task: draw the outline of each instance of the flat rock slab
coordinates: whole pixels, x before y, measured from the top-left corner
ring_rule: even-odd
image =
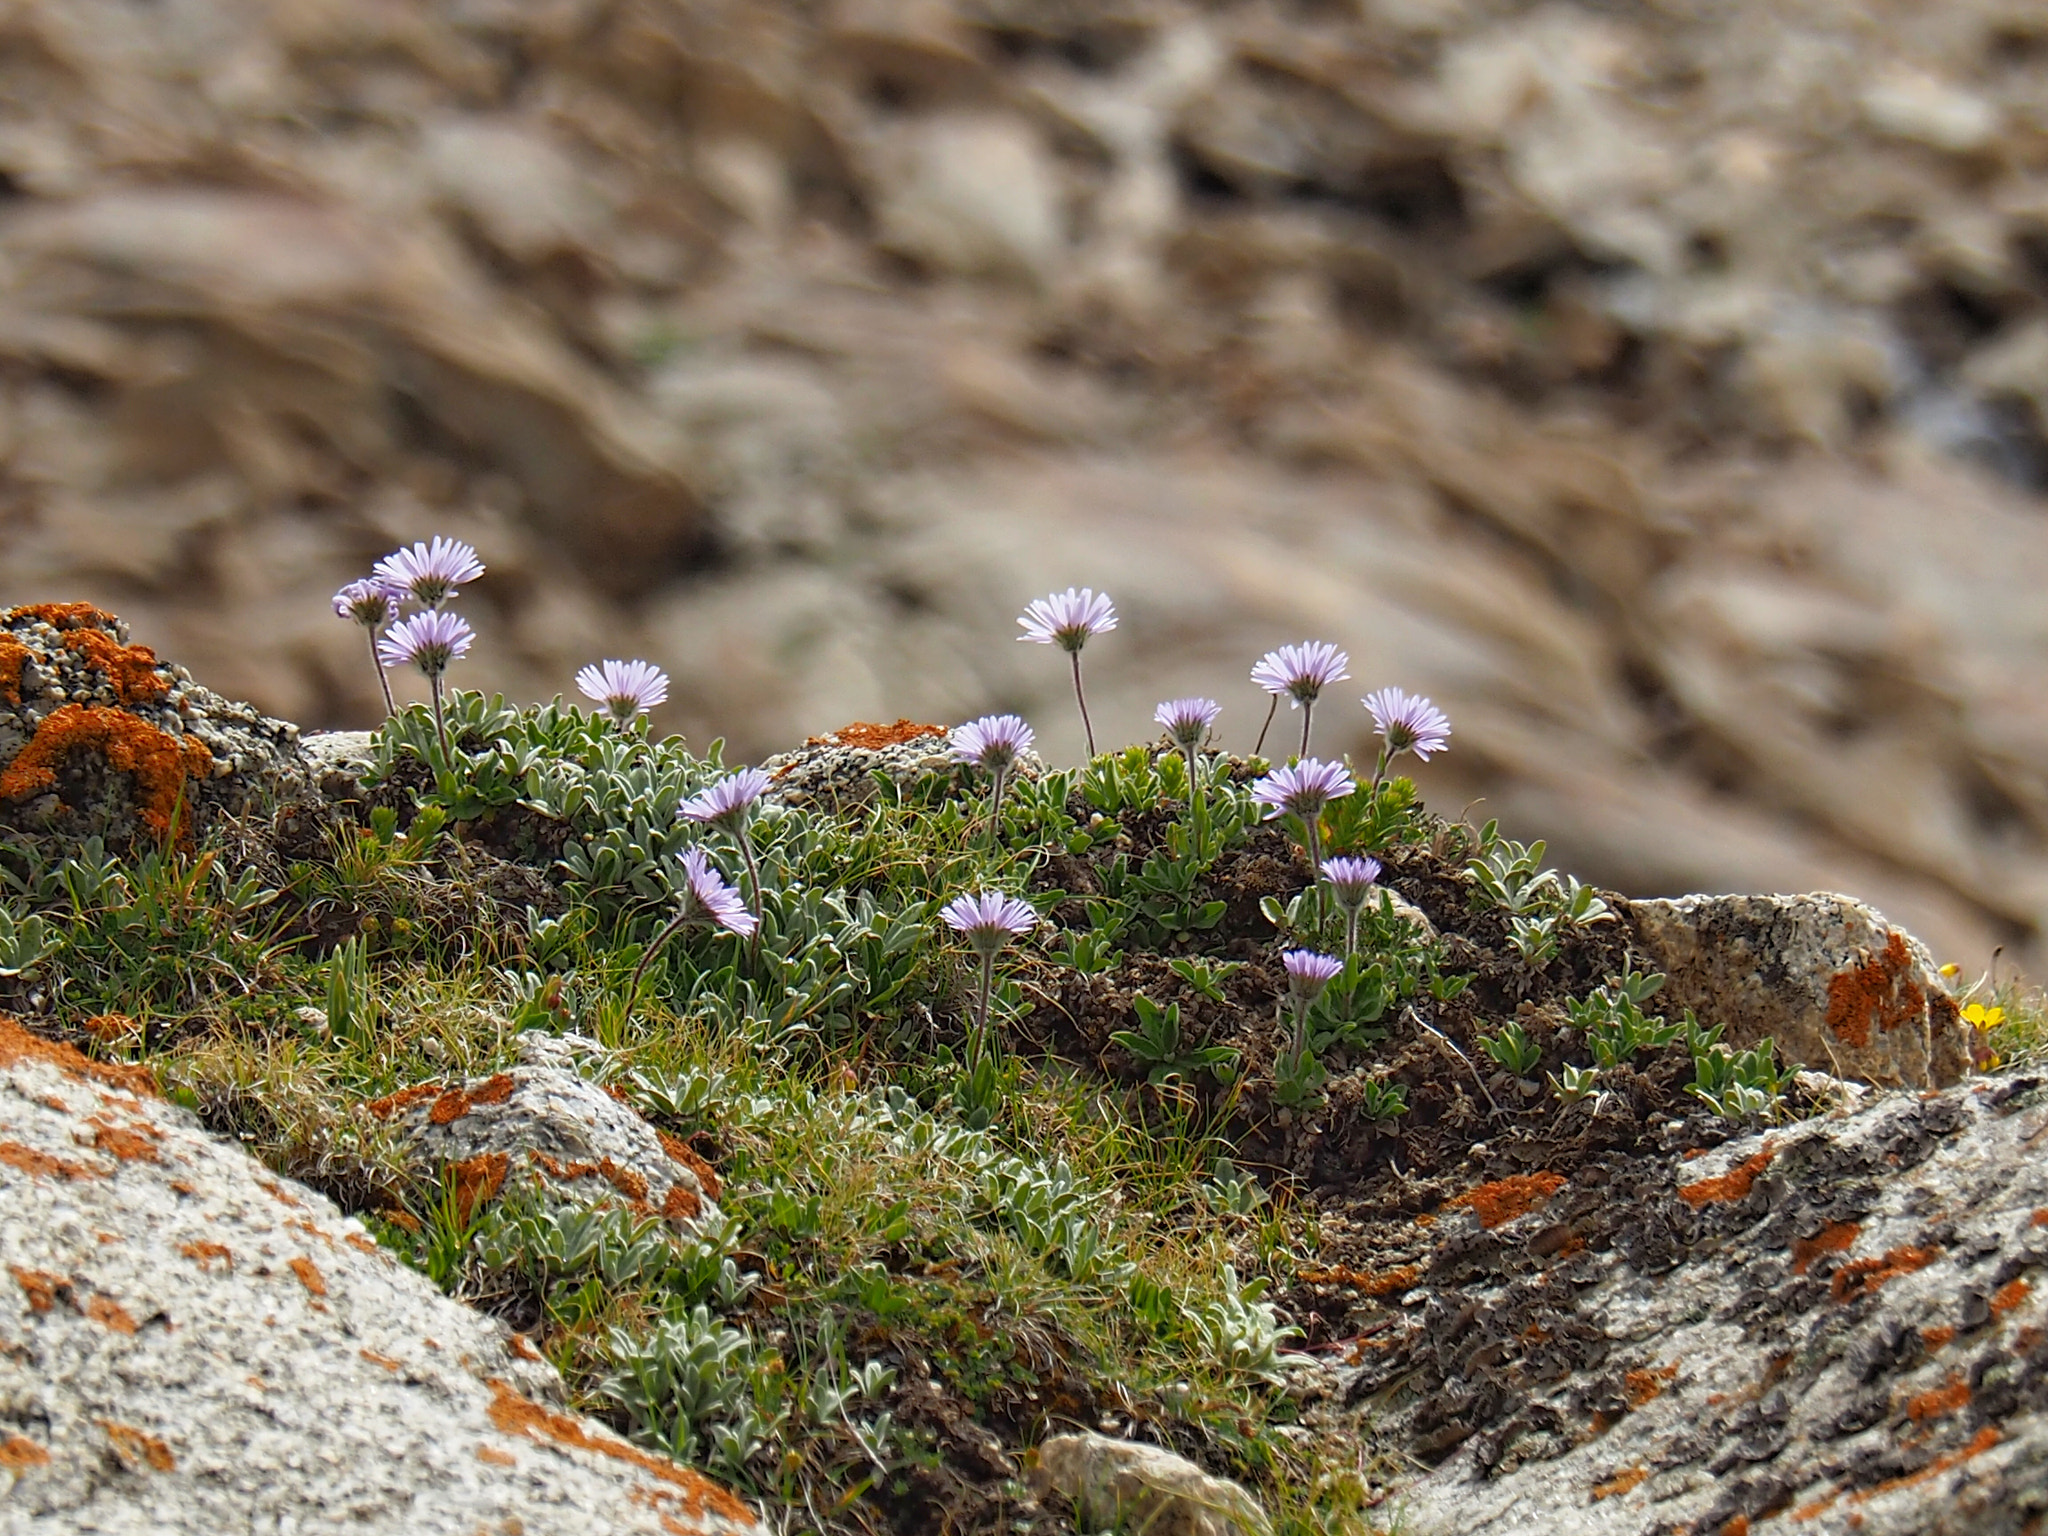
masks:
[[[391,1536],[618,1532],[665,1536],[766,1536],[751,1512],[722,1487],[561,1407],[560,1377],[502,1326],[444,1297],[317,1193],[271,1175],[240,1149],[205,1133],[188,1113],[157,1099],[140,1069],[100,1066],[0,1019],[0,1529],[10,1533],[149,1532],[153,1536],[219,1536],[336,1527]]]
[[[1337,1374],[1342,1398],[1378,1433],[1407,1431],[1407,1448],[1444,1459],[1397,1495],[1403,1530],[1417,1536],[1506,1536],[1565,1531],[1592,1536],[1944,1536],[2014,1536],[2039,1529],[2048,1501],[2048,1076],[1986,1082],[1940,1094],[1885,1096],[1860,1111],[1738,1139],[1690,1160],[1654,1158],[1617,1168],[1600,1189],[1552,1178],[1479,1192],[1444,1221],[1436,1258]]]
[[[1725,1023],[1729,1043],[1746,1048],[1767,1035],[1776,1041],[1781,1060],[1880,1086],[1945,1087],[1960,1081],[1970,1067],[1971,1034],[1925,946],[1865,904],[1845,895],[1821,894],[1692,896],[1616,902],[1648,960],[1668,977],[1656,1006],[1670,1014],[1691,1007],[1703,1024]]]

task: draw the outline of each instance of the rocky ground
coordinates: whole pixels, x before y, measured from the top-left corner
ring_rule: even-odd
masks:
[[[1626,892],[1853,889],[1976,970],[1997,943],[2032,957],[2048,902],[2039,625],[2048,228],[2042,16],[2017,1],[1596,6],[1467,0],[832,3],[785,0],[452,0],[442,5],[26,0],[0,19],[0,600],[93,599],[228,693],[309,725],[370,724],[376,695],[359,639],[324,599],[395,542],[441,530],[475,540],[493,570],[470,681],[544,698],[595,656],[648,654],[678,675],[667,724],[758,757],[848,718],[957,720],[995,703],[1032,712],[1061,759],[1060,670],[987,621],[1070,581],[1111,588],[1126,624],[1093,654],[1100,718],[1134,734],[1159,696],[1227,694],[1226,740],[1245,748],[1260,699],[1236,680],[1268,645],[1318,634],[1348,646],[1357,682],[1429,691],[1458,724],[1438,800],[1474,799],[1576,870]],[[1357,745],[1364,717],[1330,715],[1328,746]]]
[[[24,654],[13,765],[49,758],[53,791],[1,796],[0,1187],[0,1508],[42,1527],[235,1531],[346,1505],[367,1528],[756,1531],[778,1520],[849,1536],[1068,1531],[1137,1520],[1189,1536],[1492,1536],[1557,1528],[1656,1536],[1805,1531],[2022,1535],[2048,1513],[2048,1186],[2039,1025],[1977,1033],[1923,945],[1869,907],[1835,896],[1639,900],[1558,885],[1531,851],[1418,808],[1404,779],[1331,811],[1325,846],[1380,857],[1384,899],[1360,920],[1358,989],[1319,1015],[1321,1082],[1291,1094],[1283,939],[1335,945],[1300,850],[1244,798],[1245,764],[1217,761],[1206,795],[1219,849],[1174,876],[1188,821],[1177,760],[1136,746],[1076,776],[1024,763],[1000,838],[977,824],[983,794],[914,721],[851,725],[773,763],[779,786],[754,828],[765,943],[686,932],[644,973],[642,945],[665,907],[619,859],[674,852],[670,801],[722,771],[667,743],[577,718],[452,701],[456,758],[430,773],[437,736],[417,710],[380,738],[310,738],[191,685],[98,613],[15,610],[0,625]],[[946,893],[1000,881],[1033,897],[1046,923],[1003,957],[994,1057],[973,1042],[969,981],[930,912]],[[1716,1108],[1699,1095],[1714,1048],[1674,1033],[1603,1059],[1593,1001],[1654,967],[1668,978],[1642,1001],[1778,1060],[1754,1109]],[[101,710],[123,728],[37,746],[68,708]],[[161,793],[196,810],[189,836],[138,813]],[[192,769],[187,748],[212,740],[231,773]],[[1145,1034],[1171,1008],[1174,1043]]]

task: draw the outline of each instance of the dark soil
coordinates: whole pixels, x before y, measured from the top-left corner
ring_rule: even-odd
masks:
[[[1694,1073],[1682,1045],[1641,1053],[1631,1065],[1600,1075],[1598,1093],[1562,1105],[1547,1077],[1592,1058],[1562,1005],[1644,964],[1619,918],[1565,932],[1555,958],[1532,969],[1510,945],[1504,913],[1475,910],[1455,841],[1438,822],[1430,839],[1381,851],[1382,884],[1421,911],[1441,938],[1441,970],[1473,977],[1463,993],[1441,1004],[1425,991],[1380,1019],[1383,1039],[1327,1053],[1326,1101],[1307,1113],[1273,1104],[1272,1064],[1285,1043],[1286,977],[1261,898],[1291,899],[1310,877],[1306,856],[1275,828],[1265,828],[1218,863],[1205,897],[1227,903],[1216,930],[1150,952],[1133,945],[1112,969],[1090,977],[1047,963],[1019,976],[1039,1005],[1019,1023],[1021,1049],[1054,1052],[1126,1085],[1132,1095],[1191,1099],[1219,1126],[1237,1164],[1293,1189],[1313,1210],[1321,1246],[1294,1286],[1276,1299],[1311,1349],[1351,1348],[1420,1326],[1426,1317],[1398,1304],[1415,1285],[1453,1285],[1485,1275],[1498,1284],[1563,1254],[1656,1243],[1657,1233],[1634,1225],[1623,1192],[1639,1154],[1709,1148],[1740,1132],[1684,1092]],[[1110,1037],[1138,1027],[1132,997],[1180,1004],[1185,1040],[1231,1046],[1241,1055],[1240,1079],[1229,1087],[1206,1078],[1148,1087],[1144,1067]],[[1532,1254],[1502,1255],[1481,1242],[1447,1260],[1431,1233],[1441,1209],[1487,1200],[1536,1203],[1569,1184],[1573,1204]],[[1444,1404],[1435,1423],[1416,1421],[1416,1453],[1446,1449],[1492,1419],[1486,1403]],[[1521,1080],[1494,1064],[1478,1041],[1516,1020],[1543,1052],[1539,1066]],[[1202,996],[1167,965],[1181,952],[1244,962],[1221,985],[1225,1002]],[[1404,1085],[1408,1113],[1376,1123],[1361,1106],[1368,1079]],[[1084,859],[1064,858],[1041,871],[1042,884],[1080,894],[1095,883]],[[1135,858],[1160,835],[1151,818],[1125,819]],[[1053,913],[1062,925],[1086,922],[1078,899]]]

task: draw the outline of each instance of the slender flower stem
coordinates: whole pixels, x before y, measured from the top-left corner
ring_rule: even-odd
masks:
[[[1083,722],[1089,756],[1091,762],[1096,753],[1095,739],[1082,685],[1080,652],[1078,648],[1070,652],[1074,684],[1079,708]]]
[[[1303,728],[1298,756],[1304,760],[1308,756],[1314,699],[1303,700]]]
[[[976,1040],[973,1044],[973,1052],[978,1055],[981,1050],[985,1049],[991,1000],[995,954],[993,948],[983,952],[976,1021]]]
[[[680,913],[662,928],[643,953],[632,976],[626,995],[629,1009],[637,995],[639,986],[651,962],[666,944],[689,920],[689,913]]]
[[[1205,789],[1201,776],[1201,756],[1193,747],[1182,749],[1188,773],[1191,822],[1193,837],[1193,856],[1198,864],[1207,858],[1208,824]]]
[[[1000,815],[1008,774],[1005,768],[992,769],[992,786],[989,819],[989,848],[992,854],[998,846],[1000,827]]]
[[[452,755],[445,723],[442,694],[442,675],[437,672],[430,676],[434,719],[445,766],[452,769]]]
[[[1276,692],[1273,696],[1268,715],[1263,724],[1254,748],[1253,757],[1261,756],[1264,741],[1277,712],[1279,696]]]
[[[1347,960],[1356,952],[1356,937],[1360,913],[1358,908],[1347,906],[1346,912],[1347,916],[1346,927],[1345,956]]]
[[[756,858],[746,826],[743,820],[734,832],[741,850],[752,903],[757,917],[766,914],[762,899],[762,890]],[[761,926],[757,925],[749,936],[750,960],[758,961],[761,942]]]
[[[1368,796],[1376,793],[1391,762],[1392,751],[1390,746],[1383,744],[1377,760],[1373,776],[1368,789]]]
[[[365,632],[387,711],[387,719],[395,713],[395,704],[386,671],[378,651],[376,628],[365,626]]]

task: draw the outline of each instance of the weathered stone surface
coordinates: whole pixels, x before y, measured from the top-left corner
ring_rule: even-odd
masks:
[[[1970,1032],[1925,946],[1852,897],[1821,893],[1795,896],[1696,896],[1626,902],[1621,907],[1650,963],[1668,977],[1657,1006],[1670,1014],[1693,1008],[1703,1024],[1726,1023],[1729,1042],[1745,1047],[1768,1035],[1775,1040],[1782,1060],[1881,1086],[1948,1086],[1960,1080],[1970,1065]]]
[[[773,781],[766,798],[785,805],[851,809],[867,804],[877,794],[877,773],[901,789],[932,776],[956,777],[964,771],[950,754],[947,728],[903,719],[889,725],[854,723],[807,742],[802,748],[770,757],[762,765]],[[1033,778],[1043,771],[1043,762],[1035,752],[1025,752],[1011,769],[1014,776]]]
[[[12,1533],[99,1531],[211,1536],[327,1527],[338,1519],[363,1532],[468,1536],[481,1529],[573,1536],[599,1531],[665,1536],[761,1536],[762,1528],[742,1503],[708,1480],[562,1409],[556,1372],[501,1326],[443,1297],[315,1192],[280,1179],[155,1096],[142,1069],[99,1066],[0,1019],[0,1528]]]
[[[1640,1154],[1566,1180],[1536,1174],[1477,1191],[1428,1230],[1434,1251],[1334,1375],[1334,1396],[1362,1427],[1440,1465],[1395,1492],[1402,1530],[1422,1536],[1525,1536],[1529,1533],[1878,1536],[2017,1536],[2048,1515],[2048,1219],[2048,1079],[2033,1075],[1924,1095],[1886,1094],[1862,1110],[1747,1136],[1690,1159]]]
[[[213,695],[144,646],[130,645],[127,627],[114,616],[86,603],[47,603],[0,612],[0,834],[68,847],[94,836],[118,851],[152,847],[171,837],[187,841],[221,812],[293,791],[304,776],[297,727]]]
[[[397,1127],[413,1170],[430,1181],[450,1173],[470,1199],[493,1199],[508,1182],[531,1179],[580,1203],[616,1202],[687,1225],[718,1222],[716,1174],[683,1143],[658,1133],[631,1106],[574,1073],[571,1048],[560,1038],[531,1030],[521,1037],[522,1065],[486,1077],[458,1083],[424,1082],[367,1105],[367,1110]]]
[[[1149,1536],[1264,1536],[1271,1526],[1256,1500],[1236,1483],[1210,1475],[1181,1456],[1154,1445],[1085,1432],[1052,1437],[1040,1444],[1034,1482],[1041,1492],[1054,1491],[1071,1500],[1084,1530],[1111,1529],[1142,1532]]]

